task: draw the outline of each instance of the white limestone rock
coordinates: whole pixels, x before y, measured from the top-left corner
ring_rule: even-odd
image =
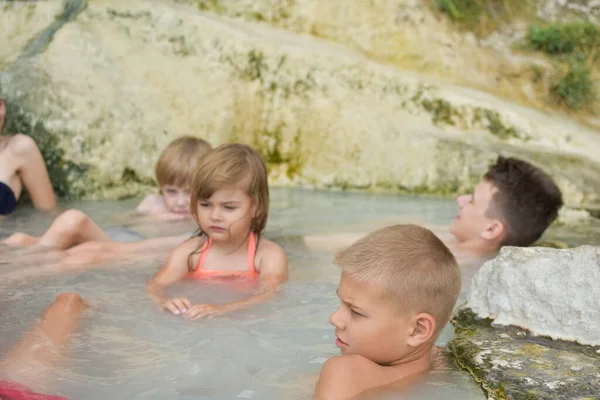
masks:
[[[494,324],[519,326],[527,329],[536,335],[544,335],[556,339],[575,341],[581,344],[600,345],[600,248],[589,246],[583,246],[571,249],[531,248],[504,247],[496,258],[485,263],[473,278],[467,305],[480,317],[494,319]]]
[[[304,15],[314,15],[313,27],[332,19],[329,10],[338,10],[339,18],[325,29],[327,38],[352,38],[370,45],[344,46],[300,29],[301,35],[269,26],[265,23],[235,20],[199,10],[200,3],[165,0],[94,0],[51,34],[28,35],[34,39],[7,41],[7,70],[0,69],[0,82],[7,105],[6,129],[34,135],[49,144],[40,146],[63,177],[51,176],[53,182],[64,181],[72,196],[93,199],[111,199],[142,195],[153,178],[153,166],[163,147],[177,136],[194,133],[214,145],[237,140],[257,147],[269,165],[270,184],[370,189],[377,188],[418,192],[451,194],[469,192],[499,153],[528,160],[544,169],[557,181],[567,204],[600,203],[600,137],[598,131],[556,114],[538,112],[473,89],[446,84],[424,74],[402,70],[366,57],[371,50],[389,48],[387,39],[378,46],[376,38],[404,37],[404,29],[413,30],[408,23],[427,11],[414,0],[404,0],[398,29],[390,1],[369,2],[354,0],[352,7],[342,8],[319,2],[325,8],[313,9],[306,0],[291,12],[278,0],[226,2],[256,12],[271,10],[266,21],[287,15],[303,27]],[[12,6],[1,19],[0,32],[18,32],[23,11]],[[36,21],[53,21],[57,10],[45,6],[32,8]],[[431,59],[439,59],[428,39],[418,46]],[[37,52],[22,51],[23,43],[36,43]],[[352,23],[368,13],[364,26]],[[64,4],[83,5],[83,0],[70,0]],[[381,25],[386,20],[383,30],[368,28]],[[463,67],[460,74],[471,75]]]

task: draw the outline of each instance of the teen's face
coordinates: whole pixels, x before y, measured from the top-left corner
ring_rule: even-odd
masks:
[[[252,199],[243,190],[236,186],[231,186],[215,191],[209,199],[201,199],[198,204],[197,212],[200,226],[203,232],[216,241],[226,241],[247,235],[251,228],[253,218],[256,212]]]
[[[185,215],[190,215],[190,203],[191,193],[189,189],[171,185],[163,185],[162,188],[163,196],[165,205],[168,211],[173,213]]]
[[[381,293],[381,289],[371,284],[357,282],[342,271],[338,292],[341,304],[339,308],[330,316],[330,323],[335,326],[336,343],[343,355],[358,354],[381,365],[389,364],[402,359],[407,353],[409,349],[406,343],[410,329],[408,319],[400,315],[390,300],[385,298]]]
[[[3,97],[0,94],[0,132],[1,132],[4,121],[4,119],[6,112],[6,108]]]
[[[481,236],[481,235],[494,220],[486,216],[494,195],[498,189],[490,182],[483,180],[476,185],[473,194],[463,195],[456,198],[459,205],[459,210],[449,229],[459,242],[462,242],[475,239]]]

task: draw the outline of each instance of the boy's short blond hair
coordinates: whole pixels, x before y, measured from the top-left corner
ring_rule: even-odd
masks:
[[[389,296],[403,314],[428,313],[436,320],[435,340],[450,318],[461,288],[461,273],[455,257],[443,242],[428,229],[415,225],[408,225],[396,225],[377,230],[367,235],[336,255],[335,263],[355,281],[377,285],[381,288],[383,294]]]
[[[171,185],[182,188],[186,187],[190,189],[194,174],[202,158],[212,149],[211,145],[202,139],[191,136],[182,136],[172,141],[162,152],[155,166],[155,170],[156,178],[160,186]]]

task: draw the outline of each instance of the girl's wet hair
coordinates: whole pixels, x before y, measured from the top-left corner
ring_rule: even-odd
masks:
[[[266,166],[263,159],[259,153],[248,145],[236,143],[221,145],[205,155],[194,175],[190,205],[190,212],[199,226],[198,203],[211,197],[216,191],[228,186],[236,186],[243,190],[251,199],[256,208],[256,214],[252,220],[251,231],[259,238],[265,228],[268,219],[269,201],[269,192]],[[200,228],[196,235],[206,235]],[[187,265],[192,269],[190,264],[191,254]],[[198,252],[194,251],[192,255]]]

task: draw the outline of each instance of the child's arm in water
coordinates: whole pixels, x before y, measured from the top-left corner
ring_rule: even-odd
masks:
[[[288,263],[286,255],[283,249],[278,245],[262,237],[255,258],[256,267],[259,273],[260,285],[260,289],[258,293],[244,300],[222,305],[216,305],[207,303],[190,306],[185,313],[185,319],[197,319],[211,317],[244,308],[254,304],[261,303],[270,299],[279,291],[281,284],[287,281],[288,277]]]
[[[161,268],[146,285],[146,291],[153,301],[157,303],[162,309],[168,310],[174,314],[180,314],[186,311],[192,306],[188,299],[175,299],[169,300],[164,293],[164,288],[171,284],[183,279],[188,273],[188,256],[197,249],[203,238],[196,237],[183,242],[172,251],[167,260]]]

